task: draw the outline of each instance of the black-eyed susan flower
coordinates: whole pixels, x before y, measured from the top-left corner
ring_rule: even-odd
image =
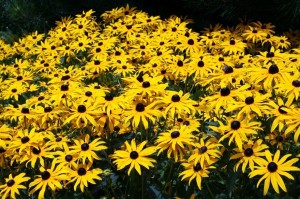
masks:
[[[33,169],[36,165],[40,165],[45,166],[45,159],[53,159],[54,157],[52,150],[54,147],[49,144],[51,143],[47,142],[43,141],[44,142],[40,142],[38,146],[32,146],[31,145],[30,150],[27,150],[20,154],[21,158],[19,158],[21,163],[26,162],[26,165],[30,164]]]
[[[252,43],[257,43],[262,41],[267,35],[267,33],[262,30],[255,27],[249,26],[248,25],[248,29],[246,29],[242,35],[245,39],[254,42]]]
[[[188,162],[194,162],[194,166],[195,165],[200,162],[200,166],[204,168],[204,164],[207,163],[210,165],[215,162],[217,161],[215,160],[220,158],[222,154],[219,148],[223,145],[216,143],[212,142],[209,140],[204,141],[204,140],[202,137],[199,142],[194,144],[195,148],[192,152],[192,155],[188,158]]]
[[[226,109],[226,108],[231,106],[232,105],[237,101],[236,98],[243,98],[248,95],[248,93],[246,89],[250,87],[249,85],[244,85],[237,89],[232,89],[229,87],[228,86],[220,88],[218,93],[216,93],[210,96],[205,97],[205,98],[199,103],[203,105],[208,103],[209,106],[207,106],[217,114],[221,108]]]
[[[154,124],[156,122],[156,118],[161,115],[160,111],[155,109],[154,108],[153,104],[146,106],[142,103],[140,102],[138,103],[133,103],[131,108],[127,108],[129,109],[123,114],[126,116],[124,122],[127,123],[130,121],[133,127],[135,128],[139,126],[139,124],[143,124],[143,126],[147,129],[148,129],[149,123],[148,121],[150,121]]]
[[[70,149],[72,150],[72,154],[78,154],[78,158],[81,159],[82,159],[83,163],[87,159],[91,162],[93,162],[94,159],[99,160],[100,160],[99,156],[95,153],[98,151],[100,151],[108,148],[105,146],[104,145],[105,142],[104,141],[100,141],[100,138],[97,138],[91,141],[90,139],[90,135],[88,134],[86,134],[84,140],[80,139],[78,139],[74,140],[75,144],[75,146],[71,146]]]
[[[70,174],[71,175],[69,175],[71,179],[67,184],[74,182],[75,182],[74,187],[74,191],[76,191],[78,186],[79,185],[81,192],[84,192],[84,188],[87,187],[88,187],[88,183],[95,184],[96,184],[95,180],[102,180],[102,179],[99,175],[104,172],[99,168],[97,168],[91,169],[92,165],[91,161],[87,164],[80,164],[75,166],[74,169],[69,170]]]
[[[294,104],[291,104],[291,102],[284,102],[282,98],[278,96],[277,101],[278,102],[273,101],[273,100],[269,102],[269,106],[272,108],[269,110],[269,114],[270,112],[274,118],[273,122],[272,123],[270,131],[274,131],[278,126],[279,131],[282,131],[284,127],[285,122],[288,121],[291,115],[293,109],[294,110],[296,108]],[[290,132],[290,131],[286,131],[286,133]],[[291,129],[291,125],[289,129],[289,130]]]
[[[258,182],[257,184],[257,188],[264,179],[264,188],[263,195],[266,195],[269,189],[270,185],[271,184],[276,193],[279,193],[279,186],[283,191],[287,192],[287,190],[283,180],[281,176],[284,176],[294,181],[294,177],[289,173],[287,172],[292,171],[300,171],[298,167],[292,165],[295,164],[298,160],[298,158],[294,158],[287,161],[287,157],[288,158],[293,155],[287,154],[280,158],[280,150],[277,150],[273,158],[271,153],[268,149],[265,153],[266,160],[264,159],[260,159],[256,162],[259,166],[255,166],[253,171],[249,173],[249,177],[252,178],[258,175],[262,176]]]
[[[237,118],[238,117],[239,118],[245,116],[249,118],[250,119],[252,114],[254,113],[259,116],[261,117],[264,114],[268,113],[269,107],[269,101],[270,95],[268,94],[263,95],[257,92],[255,95],[244,96],[241,100],[242,101],[235,102],[229,107],[226,108],[226,112],[231,112],[237,110],[238,110]]]
[[[300,78],[297,76],[288,76],[288,78],[287,79],[276,86],[278,94],[279,93],[284,92],[284,96],[287,96],[287,104],[291,104],[295,101],[298,100],[300,93]]]
[[[181,114],[195,114],[196,109],[195,108],[193,105],[197,103],[191,99],[190,100],[190,95],[189,93],[185,93],[184,95],[183,91],[175,92],[177,91],[167,91],[165,95],[162,97],[158,97],[158,100],[155,102],[153,103],[157,106],[164,106],[165,108],[165,117],[169,116],[172,118],[176,117],[176,114],[180,115]]]
[[[277,37],[277,35],[275,41],[275,46],[280,49],[283,50],[289,48],[291,44],[288,40],[289,39],[285,36],[281,36]]]
[[[284,146],[287,145],[291,144],[289,143],[287,137],[288,139],[289,134],[285,133],[280,133],[276,131],[274,131],[269,133],[265,136],[265,140],[269,142],[272,146],[276,145],[280,150],[284,150]]]
[[[183,166],[185,170],[179,174],[179,178],[180,176],[182,181],[183,180],[188,179],[189,181],[189,186],[193,179],[195,179],[197,184],[197,186],[201,191],[202,187],[201,185],[202,183],[202,178],[206,178],[209,177],[209,173],[210,173],[208,169],[212,169],[215,168],[215,167],[208,164],[207,161],[202,167],[201,164],[199,162],[195,164],[194,162],[189,162],[187,163],[182,163],[182,167]]]
[[[156,152],[157,148],[153,146],[148,147],[144,148],[146,146],[147,142],[148,141],[144,141],[138,145],[136,145],[136,143],[135,139],[132,139],[129,145],[128,141],[125,142],[126,149],[124,150],[119,150],[115,151],[113,155],[111,157],[113,160],[114,158],[113,163],[117,165],[117,169],[120,170],[125,168],[125,167],[130,165],[128,172],[129,176],[133,168],[141,175],[142,172],[141,167],[142,166],[149,170],[150,167],[154,167],[153,163],[156,163],[156,160],[153,159],[148,157]]]
[[[21,173],[13,177],[10,173],[8,178],[5,178],[5,184],[1,185],[0,186],[0,196],[4,199],[9,197],[15,199],[20,193],[20,191],[18,190],[25,189],[27,188],[21,183],[27,182],[30,178],[31,177],[26,177],[26,175],[25,173]]]
[[[158,150],[158,155],[164,151],[168,152],[167,153],[167,157],[171,159],[171,155],[173,155],[175,161],[182,160],[185,153],[186,147],[190,147],[190,146],[194,145],[194,135],[185,127],[183,126],[179,128],[181,129],[175,127],[169,131],[164,132],[160,134],[159,135],[156,141]]]
[[[259,139],[254,142],[251,140],[250,139],[247,143],[243,144],[243,148],[241,151],[239,148],[235,148],[233,149],[236,153],[231,156],[230,159],[239,159],[234,168],[236,172],[241,164],[242,164],[242,172],[246,172],[245,171],[248,165],[252,172],[254,169],[255,162],[262,158],[265,154],[264,155],[264,150],[268,148],[269,147],[265,144],[263,144],[263,140]]]
[[[222,43],[221,44],[222,49],[223,47],[223,52],[230,55],[239,53],[244,52],[245,47],[246,49],[246,44],[240,39],[236,38],[232,37],[234,38],[227,39]]]
[[[92,104],[75,104],[74,102],[73,107],[72,109],[71,107],[69,114],[67,114],[67,118],[65,119],[64,124],[66,124],[72,121],[72,120],[76,121],[76,123],[77,127],[81,126],[80,123],[82,121],[84,122],[84,126],[87,126],[90,122],[93,126],[97,126],[97,124],[95,120],[95,116],[100,114],[100,112],[96,110],[96,107],[91,105]]]
[[[225,125],[221,122],[219,122],[219,127],[214,126],[210,126],[211,129],[221,134],[221,138],[219,140],[220,142],[227,138],[229,138],[229,142],[228,143],[229,145],[234,141],[237,146],[241,151],[244,142],[248,142],[249,138],[250,135],[254,135],[258,133],[258,130],[261,130],[261,126],[260,128],[261,123],[259,122],[249,120],[245,118],[235,119],[229,119],[228,117],[227,121],[228,120],[227,124]]]
[[[70,171],[68,169],[62,165],[56,165],[56,161],[54,160],[51,165],[51,168],[47,169],[43,167],[40,168],[40,175],[36,175],[37,178],[32,182],[29,185],[30,190],[29,194],[32,195],[37,191],[40,190],[38,195],[38,199],[41,199],[45,197],[45,191],[49,186],[52,191],[54,191],[58,189],[62,189],[63,187],[61,183],[64,180],[68,180],[71,178],[66,174]]]
[[[291,71],[291,69],[285,67],[285,63],[282,61],[278,61],[276,62],[270,62],[262,66],[259,65],[250,69],[249,70],[250,83],[252,83],[256,85],[261,83],[262,84],[264,89],[266,90],[270,90],[273,86],[277,85],[280,83],[285,81],[285,80],[288,76]]]
[[[61,164],[69,168],[75,168],[77,166],[78,154],[71,152],[73,151],[69,149],[69,147],[64,145],[62,151],[59,150],[54,152],[57,164]]]
[[[107,94],[103,97],[99,97],[96,102],[95,107],[98,108],[99,106],[99,109],[104,111],[107,115],[110,115],[113,110],[121,109],[125,109],[126,105],[126,98],[123,96],[115,96],[111,93],[105,93]]]

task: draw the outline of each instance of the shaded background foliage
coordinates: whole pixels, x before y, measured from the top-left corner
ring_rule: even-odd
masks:
[[[171,15],[186,16],[194,20],[193,27],[196,30],[200,30],[210,24],[221,23],[225,25],[234,25],[238,23],[238,17],[252,21],[257,20],[264,22],[271,22],[276,25],[278,31],[284,31],[290,29],[300,29],[300,0],[253,0],[249,1],[243,0],[156,0],[73,0],[0,0],[0,36],[14,39],[21,35],[37,30],[40,32],[45,32],[54,26],[56,20],[60,20],[61,17],[72,16],[86,10],[92,9],[96,11],[98,16],[105,11],[117,7],[124,6],[128,3],[130,6],[134,6],[152,15],[160,15],[163,19]]]

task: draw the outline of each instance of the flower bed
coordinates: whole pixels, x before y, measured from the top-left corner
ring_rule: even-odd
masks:
[[[205,29],[200,34],[188,28],[190,21],[174,16],[166,20],[126,6],[108,11],[101,15],[101,20],[97,21],[92,10],[57,22],[57,26],[45,34],[33,33],[23,37],[12,45],[0,40],[1,109],[0,146],[0,195],[4,198],[25,198],[29,195],[40,198],[61,197],[90,198],[97,197],[134,198],[201,197],[222,198],[227,197],[256,198],[265,195],[272,197],[282,195],[294,197],[300,195],[297,189],[300,179],[294,178],[300,170],[298,161],[300,124],[299,93],[300,89],[299,66],[299,32],[292,31],[276,36],[273,25],[256,22],[248,23],[242,22],[235,27],[225,28],[219,24]]]

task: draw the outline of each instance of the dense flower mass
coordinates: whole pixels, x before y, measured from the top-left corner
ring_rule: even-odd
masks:
[[[9,45],[0,39],[0,177],[0,196],[13,198],[31,195],[35,198],[72,196],[82,198],[102,195],[111,198],[143,198],[145,192],[160,194],[152,197],[186,197],[191,195],[206,198],[208,193],[213,198],[222,191],[230,197],[245,197],[237,194],[257,192],[248,183],[256,184],[261,193],[271,195],[281,190],[289,193],[289,188],[293,186],[293,180],[300,181],[291,175],[300,170],[298,161],[300,125],[300,61],[300,32],[292,31],[276,36],[273,25],[259,22],[241,23],[234,27],[226,28],[219,24],[205,29],[199,34],[189,28],[190,20],[174,16],[167,19],[149,15],[128,6],[104,12],[98,22],[92,10],[58,21],[56,27],[43,34],[36,32],[29,34]],[[214,186],[218,193],[213,192],[209,186]],[[264,188],[258,185],[264,180]]]

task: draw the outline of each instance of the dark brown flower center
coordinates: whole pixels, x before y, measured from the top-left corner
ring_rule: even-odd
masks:
[[[230,93],[230,89],[227,87],[223,88],[222,87],[220,91],[221,95],[222,96],[228,96]]]
[[[271,58],[275,56],[274,53],[275,52],[267,52],[266,56],[267,58]]]
[[[45,113],[51,112],[52,110],[52,108],[50,107],[45,107],[44,110]]]
[[[66,155],[65,158],[66,161],[68,162],[72,161],[73,158],[72,155]]]
[[[238,121],[234,121],[232,122],[231,123],[231,129],[236,130],[240,128],[240,122]]]
[[[183,125],[188,126],[190,125],[190,122],[189,121],[185,121],[184,120]]]
[[[68,75],[64,75],[66,76],[62,76],[61,80],[65,81],[70,79],[71,77]]]
[[[178,94],[174,94],[171,99],[173,102],[179,102],[180,100],[180,96]]]
[[[29,114],[29,109],[27,108],[22,108],[21,112],[24,114]]]
[[[77,172],[79,176],[82,176],[86,174],[86,169],[84,168],[79,168]]]
[[[233,72],[233,68],[230,66],[225,66],[223,69],[223,70],[225,73],[226,74],[234,73]]]
[[[105,100],[108,101],[112,101],[113,99],[113,95],[111,93],[107,93],[105,97]]]
[[[183,61],[179,60],[177,63],[178,68],[179,67],[182,67],[183,65]]]
[[[202,60],[198,61],[198,65],[197,63],[198,67],[203,67],[204,66],[204,62]]]
[[[43,96],[39,96],[38,99],[38,101],[41,101],[46,98]]]
[[[40,154],[41,151],[40,148],[37,148],[33,147],[32,150],[32,152],[36,155]]]
[[[179,137],[180,136],[180,132],[178,131],[173,131],[171,134],[171,136],[173,139]]]
[[[136,106],[136,111],[139,112],[143,112],[145,110],[145,106],[141,103],[138,103]]]
[[[249,105],[254,103],[254,99],[251,95],[249,98],[248,96],[245,100],[245,102],[248,106]]]
[[[146,81],[142,83],[142,87],[145,88],[151,87],[150,86],[150,82],[148,81]]]
[[[275,74],[279,72],[279,69],[277,65],[276,64],[272,64],[269,68],[268,70],[269,74]]]
[[[83,151],[87,151],[89,148],[89,144],[87,143],[83,143],[81,146],[81,150]]]
[[[68,91],[69,90],[69,86],[65,84],[61,86],[61,91]]]
[[[119,132],[120,131],[120,127],[116,126],[115,125],[114,130],[115,132]]]
[[[294,80],[292,83],[293,86],[296,87],[300,87],[300,81],[298,80]]]
[[[188,42],[189,45],[194,45],[194,40],[193,39],[189,39]]]
[[[203,146],[199,149],[200,153],[205,153],[207,151],[207,147],[205,146]]]
[[[43,171],[41,175],[43,180],[48,180],[50,177],[50,173],[47,171]]]
[[[132,151],[130,154],[130,158],[133,159],[137,159],[139,155],[136,151]]]
[[[12,187],[15,183],[16,182],[12,179],[10,180],[6,183],[8,187]]]
[[[283,137],[279,135],[276,137],[276,141],[278,142],[282,142],[283,141]]]
[[[245,148],[244,155],[247,157],[249,157],[253,155],[253,149],[251,148],[247,148],[246,150]]]
[[[88,91],[84,94],[88,97],[92,96],[92,92],[90,91]]]
[[[21,142],[24,144],[28,142],[30,140],[28,136],[25,136],[21,138]]]
[[[270,162],[267,167],[269,171],[270,173],[271,171],[271,173],[276,171],[278,168],[277,164],[273,162]]]
[[[86,108],[85,105],[79,105],[77,110],[79,113],[83,113],[86,112]]]
[[[198,163],[193,167],[194,171],[198,172],[199,171],[202,169],[200,163]]]

